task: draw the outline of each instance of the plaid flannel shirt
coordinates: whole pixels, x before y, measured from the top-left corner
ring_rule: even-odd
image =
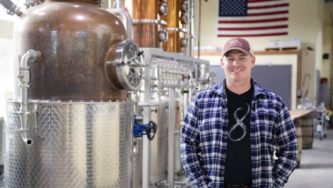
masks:
[[[224,172],[225,168],[228,130],[228,121],[227,100],[224,81],[207,90],[200,92],[191,103],[185,116],[180,138],[181,156],[183,165],[187,178],[193,187],[224,187]],[[253,81],[254,89],[254,93],[252,101],[250,120],[250,131],[252,178],[252,188],[280,188],[284,186],[296,166],[297,150],[297,144],[295,128],[287,108],[280,97],[273,93],[266,90]],[[278,159],[274,160],[274,151]]]

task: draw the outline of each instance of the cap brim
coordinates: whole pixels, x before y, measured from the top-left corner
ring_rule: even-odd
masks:
[[[232,47],[234,48],[231,48],[226,51],[222,54],[222,57],[226,55],[226,54],[232,50],[238,50],[242,52],[247,55],[252,55],[252,53],[245,50],[241,48],[236,47]]]

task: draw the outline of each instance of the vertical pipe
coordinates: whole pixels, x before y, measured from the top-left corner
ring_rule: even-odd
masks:
[[[147,137],[145,135],[143,138],[143,157],[142,166],[143,170],[142,175],[142,187],[145,188],[149,188],[150,186],[150,179],[151,173],[150,158],[151,148],[150,143]],[[147,53],[145,53],[144,59],[147,64],[144,77],[145,77],[144,86],[144,103],[147,104],[150,102],[151,98],[150,73],[150,69],[151,55]],[[144,107],[143,112],[143,123],[147,124],[150,120],[150,109],[149,105],[148,105]]]
[[[124,0],[116,0],[116,8],[123,9],[124,7]]]
[[[145,188],[149,188],[150,182],[151,170],[150,163],[150,154],[151,152],[150,143],[147,137],[145,136],[143,136],[143,160],[142,165],[143,169],[142,178],[142,187]],[[149,122],[150,120],[149,115],[150,117],[150,111],[149,106],[145,106],[143,112],[144,116],[143,120],[145,124]]]
[[[174,153],[174,139],[175,127],[176,121],[175,123],[176,111],[175,97],[176,99],[175,92],[175,88],[170,88],[169,91],[169,117],[168,136],[168,188],[173,188],[174,186],[174,158],[175,160]]]
[[[199,10],[198,25],[198,57],[200,60],[200,48],[201,32],[201,14],[202,4],[202,0],[199,0]]]
[[[190,16],[189,37],[190,35],[189,44],[189,56],[193,56],[194,44],[194,27],[195,23],[194,25],[195,15],[195,2],[194,0],[190,0]]]

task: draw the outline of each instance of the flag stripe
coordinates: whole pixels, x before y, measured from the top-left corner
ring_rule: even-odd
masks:
[[[266,9],[271,8],[284,7],[288,7],[289,3],[282,3],[284,4],[269,5],[255,6],[250,6],[249,5],[248,10],[255,9]]]
[[[284,28],[288,28],[288,25],[277,25],[279,26],[275,26],[259,27],[238,27],[240,28],[233,27],[235,28],[221,27],[217,29],[219,30],[264,30],[273,29]]]
[[[256,34],[271,33],[276,33],[287,32],[287,28],[279,28],[281,29],[277,29],[263,30],[250,30],[244,31],[240,30],[230,31],[225,31],[222,33],[218,33],[221,34],[237,34],[235,35],[244,34]]]
[[[271,11],[273,12],[258,13],[247,14],[249,15],[247,16],[255,16],[270,15],[277,15],[284,14],[288,14],[288,11],[277,11],[275,12]]]
[[[254,37],[269,36],[273,36],[286,35],[289,33],[287,32],[283,32],[279,33],[273,33],[257,34],[241,34],[237,35],[233,34],[228,35],[226,34],[218,34],[218,37]]]
[[[248,2],[252,3],[265,2],[275,2],[278,0],[248,0]]]
[[[217,33],[218,37],[235,36],[267,36],[284,35],[288,34],[288,24],[289,4],[287,0],[235,0],[231,1],[227,0],[219,0],[219,15],[221,15],[218,19]]]
[[[249,14],[256,13],[262,13],[267,12],[265,13],[269,12],[267,13],[274,11],[289,11],[288,8],[289,7],[278,7],[280,8],[276,8],[272,9],[274,8],[260,9],[248,9],[247,13]]]
[[[240,23],[259,23],[257,22],[261,23],[266,22],[283,21],[287,21],[289,19],[287,18],[277,18],[275,19],[271,19],[255,20],[238,20],[240,21],[234,20],[231,21],[227,20],[220,20],[219,22],[220,24],[227,23],[237,23],[235,24]]]
[[[269,9],[274,9],[284,7],[289,8],[289,3],[285,0],[281,0],[279,1],[267,2],[251,3],[249,2],[247,5],[248,10],[257,9],[264,9],[260,7],[272,7]]]
[[[243,21],[252,20],[257,20],[261,19],[259,20],[274,19],[279,19],[284,18],[288,19],[286,15],[268,15],[266,16],[254,17],[248,16],[250,17],[242,17],[242,19],[241,19],[238,17],[223,17],[217,20],[220,20],[218,21],[223,20],[230,21],[235,20],[233,21],[245,20]]]
[[[281,22],[264,23],[266,22],[262,23],[251,23],[237,24],[237,26],[236,26],[232,24],[221,24],[220,29],[221,27],[228,28],[232,28],[236,27],[240,28],[249,27],[264,27],[275,26],[288,25],[288,22],[286,21],[279,21]]]

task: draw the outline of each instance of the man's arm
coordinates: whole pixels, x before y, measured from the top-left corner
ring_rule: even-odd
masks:
[[[283,105],[279,115],[277,125],[274,132],[276,148],[276,155],[278,159],[275,164],[273,171],[273,188],[282,188],[295,168],[297,163],[297,140],[295,128],[287,108],[285,105]]]
[[[205,175],[200,164],[200,150],[199,145],[200,137],[198,125],[198,116],[197,107],[194,100],[190,105],[185,116],[184,120],[184,124],[181,131],[180,143],[181,157],[184,170],[187,177],[193,187],[207,187]]]

